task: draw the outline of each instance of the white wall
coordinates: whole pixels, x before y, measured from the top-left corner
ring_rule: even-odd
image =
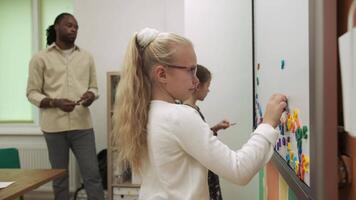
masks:
[[[75,0],[74,10],[74,14],[78,20],[79,28],[77,44],[91,52],[95,56],[100,97],[93,105],[91,109],[93,116],[93,123],[96,133],[97,151],[107,147],[107,130],[106,107],[106,73],[109,71],[116,71],[120,70],[123,57],[130,38],[134,32],[146,27],[152,27],[162,31],[172,31],[182,34],[184,31],[184,7],[183,1],[177,0],[132,0],[128,1],[124,0],[107,0],[103,1],[93,0]]]
[[[198,63],[202,64],[209,68],[213,74],[213,78],[210,89],[211,91],[205,101],[200,104],[203,112],[211,125],[225,118],[238,124],[223,132],[219,137],[228,145],[234,149],[241,147],[247,140],[252,130],[253,117],[252,112],[253,105],[252,100],[252,28],[251,1],[241,0],[225,0],[221,1],[211,0],[196,0],[192,1],[185,1],[185,35],[192,40],[194,44],[198,59]],[[242,199],[258,199],[258,176],[256,176],[247,186],[239,187],[226,181],[222,180],[222,192],[225,199],[229,200]]]

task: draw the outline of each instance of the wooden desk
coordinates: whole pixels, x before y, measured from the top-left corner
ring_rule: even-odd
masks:
[[[64,175],[67,173],[65,169],[0,169],[0,181],[16,181],[9,186],[0,190],[0,200],[8,200],[17,198],[27,192],[31,191],[48,182],[56,178]]]

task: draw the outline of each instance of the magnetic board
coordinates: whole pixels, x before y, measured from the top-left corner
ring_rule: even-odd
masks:
[[[275,153],[279,155],[285,162],[281,164],[288,166],[297,177],[308,186],[310,186],[310,165],[309,138],[310,134],[309,81],[309,4],[307,0],[274,0],[270,1],[260,0],[254,0],[254,69],[255,113],[255,124],[261,123],[263,119],[264,110],[268,101],[272,94],[277,93],[281,93],[287,95],[288,99],[288,109],[283,113],[281,123],[277,128],[280,134],[275,147]]]

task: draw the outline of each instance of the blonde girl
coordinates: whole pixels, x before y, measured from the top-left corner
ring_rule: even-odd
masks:
[[[141,174],[142,180],[139,199],[144,200],[190,200],[209,199],[207,175],[209,169],[224,178],[241,185],[247,184],[252,177],[270,160],[273,151],[273,147],[278,135],[274,128],[278,125],[282,111],[286,105],[286,96],[277,94],[272,96],[266,108],[263,123],[252,133],[250,138],[242,148],[236,151],[231,149],[214,137],[208,125],[202,120],[197,112],[189,106],[175,104],[176,99],[182,102],[191,96],[194,91],[198,81],[196,76],[197,62],[192,43],[188,39],[173,33],[161,33],[154,29],[146,28],[134,34],[129,43],[124,60],[121,80],[117,90],[114,115],[113,120],[114,124],[112,142],[119,150],[119,160],[128,160],[134,171]]]

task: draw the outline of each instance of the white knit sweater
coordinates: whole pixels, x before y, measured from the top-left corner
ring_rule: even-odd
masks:
[[[153,100],[150,105],[149,118],[147,129],[148,133],[148,158],[145,157],[141,171],[142,181],[139,200],[209,200],[209,195],[207,177],[208,168],[221,177],[229,180],[234,183],[241,185],[247,184],[250,180],[258,171],[262,167],[270,160],[273,152],[273,147],[278,136],[277,131],[267,124],[262,124],[252,133],[250,138],[242,148],[236,151],[232,150],[213,135],[207,123],[202,120],[197,111],[188,106],[169,103],[163,101]]]

